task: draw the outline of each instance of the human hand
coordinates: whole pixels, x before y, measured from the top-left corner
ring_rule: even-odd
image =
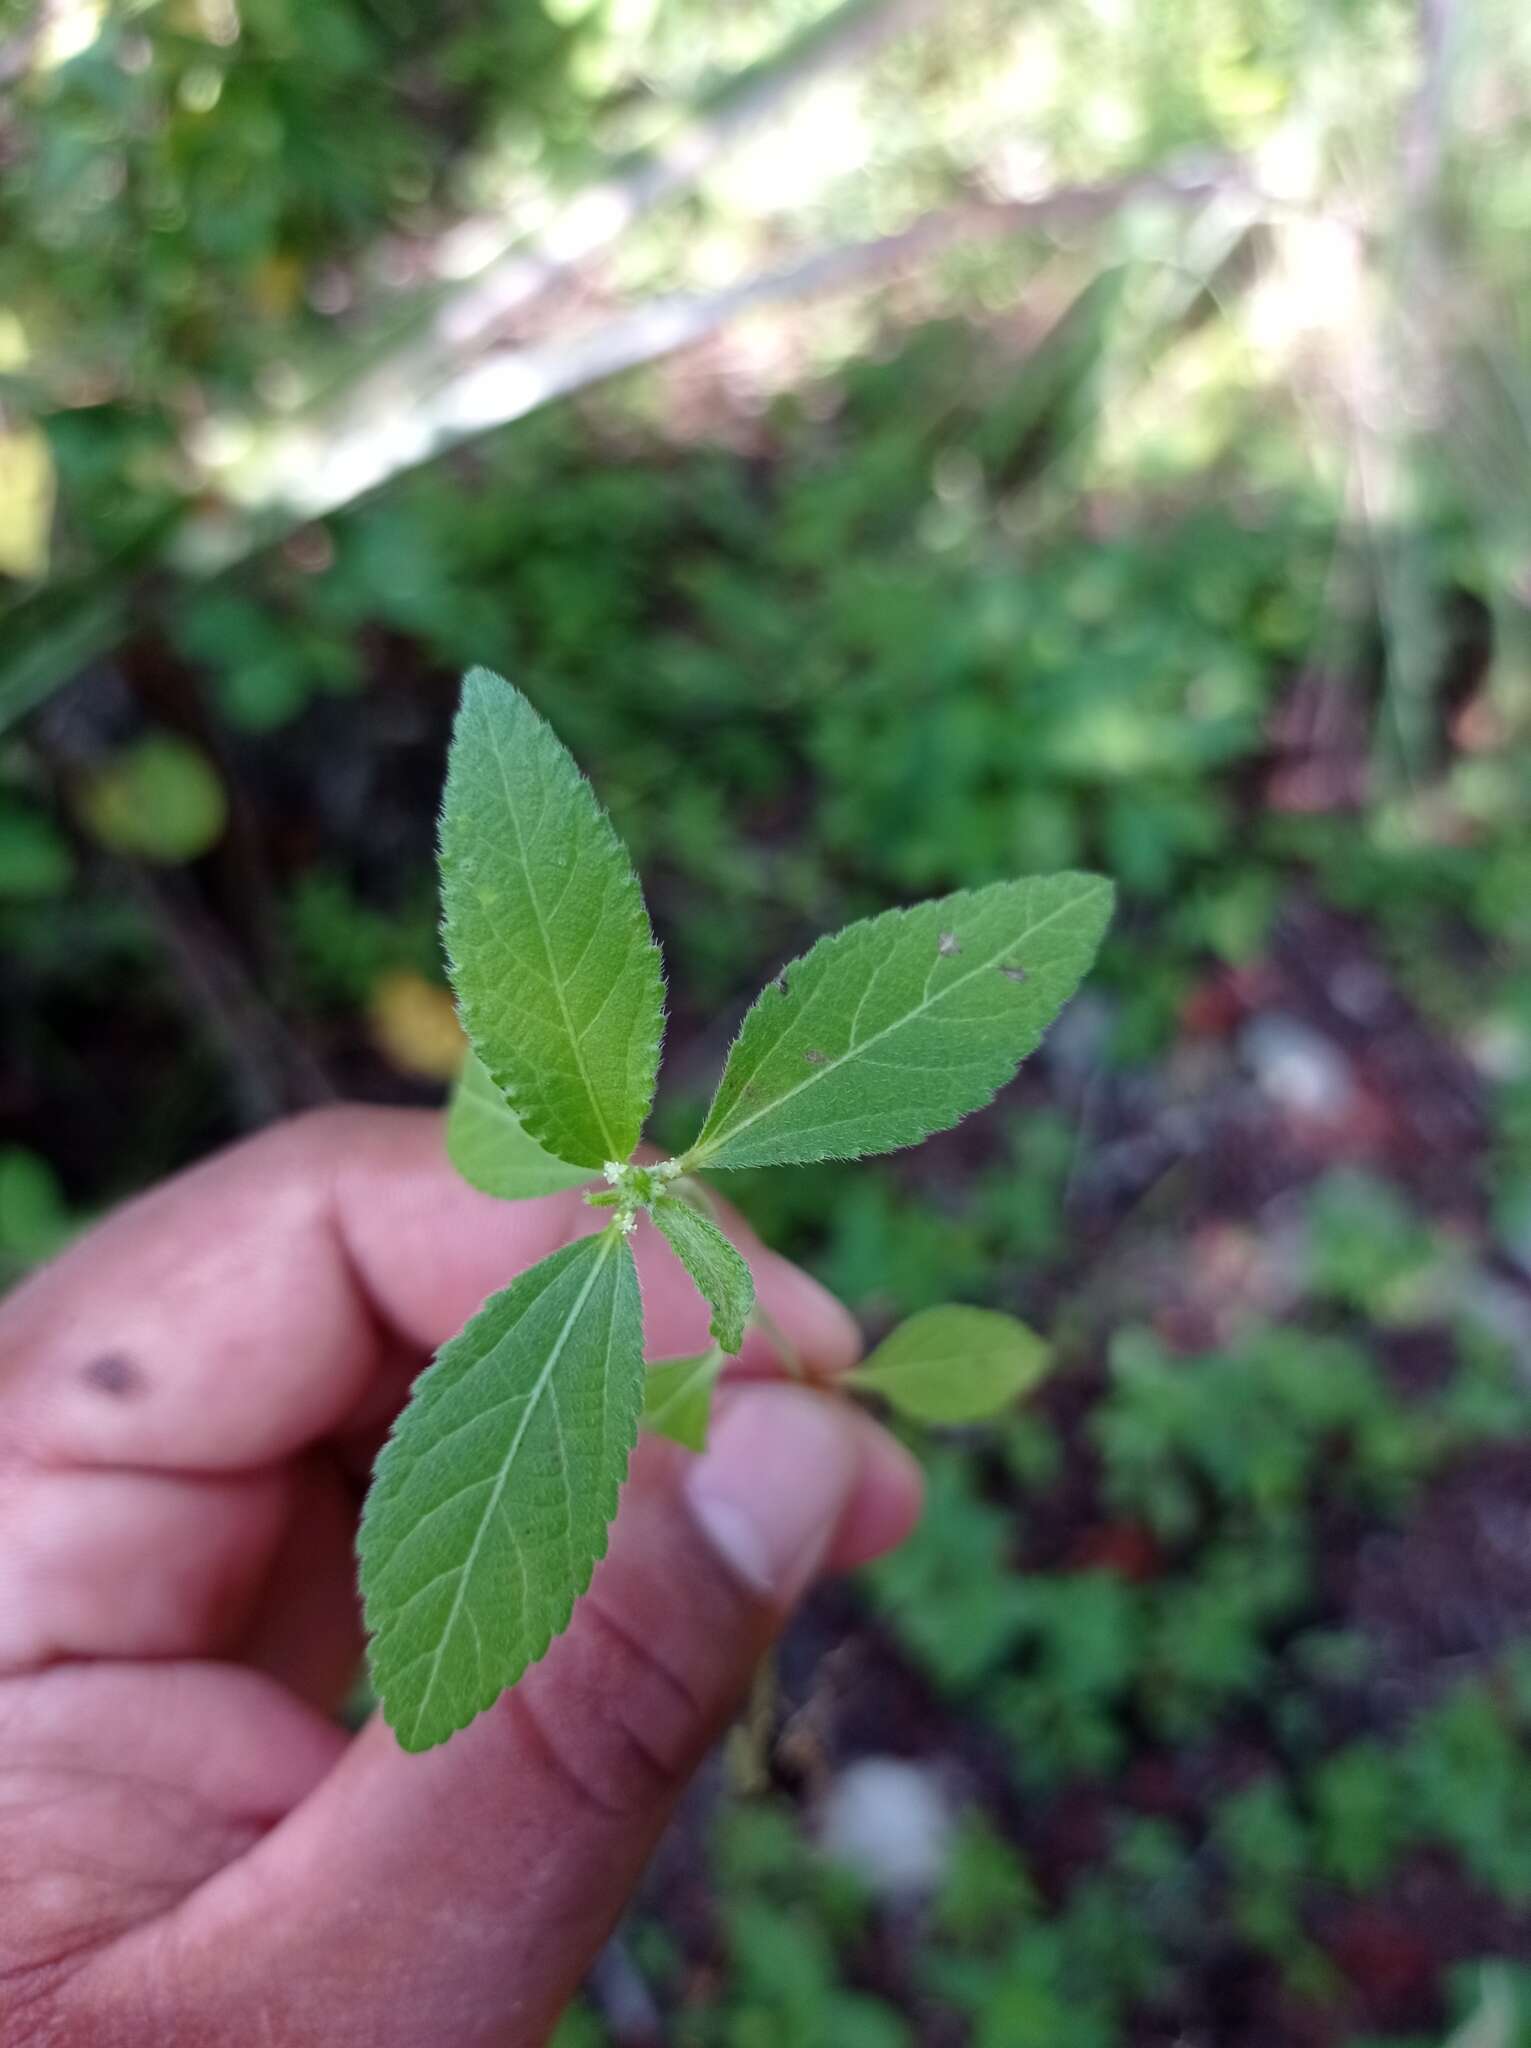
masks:
[[[918,1511],[919,1476],[904,1452],[862,1414],[800,1388],[762,1383],[771,1356],[753,1337],[701,1460],[655,1440],[640,1445],[606,1557],[569,1630],[510,1694],[442,1749],[406,1757],[377,1716],[353,1739],[332,1721],[361,1651],[352,1557],[355,1517],[374,1453],[421,1365],[494,1288],[596,1219],[573,1195],[508,1206],[469,1190],[448,1167],[434,1115],[339,1109],[276,1128],[143,1197],[117,1214],[0,1306],[0,2043],[5,2048],[220,2048],[229,2042],[392,2048],[526,2048],[543,2041],[619,1913],[684,1784],[741,1699],[756,1662],[815,1573],[860,1563],[902,1539]],[[765,1307],[820,1373],[845,1369],[857,1354],[855,1327],[828,1294],[735,1226]],[[703,1348],[707,1311],[645,1223],[638,1246],[651,1355]]]

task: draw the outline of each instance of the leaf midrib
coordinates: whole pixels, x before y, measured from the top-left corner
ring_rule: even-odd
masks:
[[[867,1382],[931,1368],[941,1369],[974,1362],[971,1350],[954,1347],[949,1350],[923,1353],[916,1358],[879,1363],[874,1358],[855,1370],[851,1377],[860,1381]],[[979,1362],[988,1362],[986,1358]]]
[[[620,1150],[612,1134],[586,1067],[582,1049],[582,1039],[576,1032],[566,999],[565,986],[556,967],[527,850],[517,804],[514,798],[498,729],[492,719],[485,719],[484,725],[501,779],[507,808],[516,838],[518,856],[526,878],[528,897],[547,966],[548,977],[554,989],[576,1066],[593,1116],[602,1133],[608,1158],[616,1158]]]
[[[567,1314],[537,1380],[529,1394],[524,1411],[494,1480],[493,1488],[460,1571],[451,1609],[440,1631],[429,1674],[415,1716],[416,1728],[424,1720],[440,1670],[442,1659],[458,1620],[485,1532],[499,1509],[500,1500],[522,1443],[572,1331],[582,1313],[618,1233],[609,1227],[597,1238],[599,1248],[588,1277]],[[520,1545],[511,1545],[520,1562]]]
[[[1089,892],[1083,892],[1018,934],[1010,937],[992,955],[946,984],[935,997],[926,996],[920,1003],[862,1042],[849,1047],[844,1054],[815,1067],[794,1086],[717,1135],[695,1146],[687,1156],[687,1164],[700,1164],[763,1117],[771,1115],[804,1090],[827,1078],[849,1061],[863,1056],[881,1041],[935,1007],[973,979],[993,968],[1002,954],[1027,941],[1078,904]]]

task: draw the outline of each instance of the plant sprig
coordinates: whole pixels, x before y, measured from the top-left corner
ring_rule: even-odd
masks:
[[[513,1201],[583,1186],[607,1225],[552,1254],[493,1295],[420,1378],[378,1461],[358,1538],[373,1682],[402,1746],[421,1750],[447,1739],[514,1683],[565,1626],[602,1553],[640,1424],[701,1449],[716,1383],[757,1311],[748,1265],[707,1211],[698,1172],[869,1155],[916,1143],[987,1103],[1039,1040],[1091,964],[1112,912],[1111,884],[1084,873],[1001,881],[863,920],[821,940],[768,984],[744,1018],[697,1140],[674,1160],[634,1159],[657,1082],[663,1033],[663,971],[636,875],[620,840],[567,750],[517,689],[481,668],[468,674],[452,742],[441,830],[440,866],[448,963],[471,1050],[447,1120],[448,1153],[472,1185]],[[955,1306],[927,1311],[896,1330],[848,1381],[922,1422],[970,1422],[1007,1405],[1046,1369],[1045,1346],[1011,1318]],[[630,1238],[639,1216],[651,1218],[709,1306],[712,1344],[706,1353],[645,1368],[641,1304]]]

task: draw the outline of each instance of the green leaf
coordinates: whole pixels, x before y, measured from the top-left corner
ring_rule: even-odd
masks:
[[[908,1319],[890,1334],[849,1377],[850,1385],[878,1393],[903,1415],[928,1424],[957,1424],[981,1420],[1002,1410],[1038,1383],[1049,1367],[1049,1349],[1032,1331],[1011,1316],[970,1306],[950,1305],[931,1308]]]
[[[0,1286],[7,1285],[29,1267],[48,1258],[62,1248],[77,1227],[71,1218],[63,1189],[52,1166],[38,1154],[19,1146],[0,1147]]]
[[[562,1161],[595,1168],[630,1158],[652,1099],[663,1027],[663,975],[637,879],[615,831],[565,748],[518,690],[484,669],[466,676],[450,754],[441,833],[440,861],[446,946],[463,1021],[476,1052],[533,1139]]]
[[[717,1225],[686,1202],[671,1195],[661,1195],[651,1210],[654,1222],[670,1244],[712,1310],[710,1332],[728,1355],[738,1354],[754,1305],[754,1285],[747,1262]]]
[[[855,923],[817,944],[761,993],[742,1024],[709,1114],[686,1164],[732,1168],[874,1154],[915,1143],[987,1103],[1036,1045],[1091,963],[1109,921],[1114,893],[1108,881],[1087,874],[1067,873],[989,885]]]
[[[704,1353],[653,1364],[647,1370],[642,1427],[697,1452],[705,1450],[715,1387],[727,1360],[725,1350],[716,1342]]]
[[[38,810],[0,798],[0,900],[35,902],[60,897],[68,891],[74,878],[74,858],[68,843],[50,817]]]
[[[126,746],[86,776],[74,791],[74,804],[82,824],[99,843],[110,851],[161,865],[176,865],[200,858],[222,839],[228,816],[226,793],[213,763],[199,747],[173,733],[150,733]]]
[[[52,452],[47,435],[33,422],[17,417],[9,424],[0,424],[0,574],[24,582],[41,580],[47,575],[57,484]]]
[[[491,1704],[562,1631],[604,1548],[641,1415],[644,1387],[641,1305],[631,1247],[622,1232],[610,1230],[557,1250],[490,1299],[421,1378],[378,1461],[358,1543],[373,1684],[403,1748],[417,1751],[441,1742]]]
[[[587,1169],[570,1166],[543,1150],[529,1135],[476,1056],[468,1054],[451,1098],[446,1125],[446,1149],[455,1169],[471,1185],[505,1200],[532,1198],[580,1186],[592,1177]]]

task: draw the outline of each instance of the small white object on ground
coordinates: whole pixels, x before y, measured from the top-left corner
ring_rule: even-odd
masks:
[[[1325,1120],[1337,1119],[1351,1104],[1356,1089],[1348,1059],[1331,1041],[1296,1017],[1276,1012],[1256,1016],[1241,1034],[1241,1050],[1263,1094],[1293,1114]]]
[[[854,1871],[877,1896],[907,1900],[929,1894],[939,1883],[947,1866],[954,1816],[935,1772],[925,1766],[885,1756],[863,1758],[839,1773],[823,1802],[818,1823],[818,1841],[824,1855]]]

